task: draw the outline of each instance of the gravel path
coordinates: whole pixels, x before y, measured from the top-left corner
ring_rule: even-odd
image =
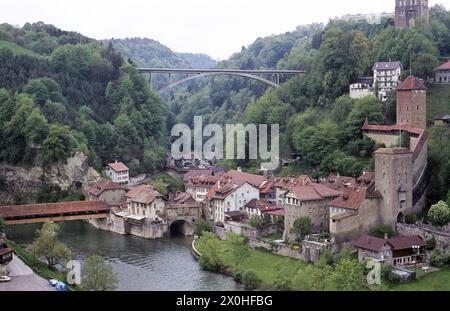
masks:
[[[55,288],[54,288],[48,284],[48,281],[35,274],[21,259],[14,255],[13,260],[8,264],[7,269],[9,276],[13,279],[9,282],[0,282],[0,291],[55,291]]]

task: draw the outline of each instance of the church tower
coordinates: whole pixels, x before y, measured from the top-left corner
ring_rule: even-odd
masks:
[[[429,24],[429,11],[428,0],[396,0],[395,17],[395,24],[396,28],[409,29],[415,26],[416,22],[420,20],[426,24]]]
[[[397,124],[409,126],[415,128],[426,129],[427,125],[427,89],[422,82],[413,76],[409,76],[397,89]]]

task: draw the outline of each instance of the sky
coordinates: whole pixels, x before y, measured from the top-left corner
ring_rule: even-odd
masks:
[[[216,59],[225,59],[240,50],[242,46],[247,46],[260,37],[292,31],[299,25],[320,22],[326,23],[330,18],[347,14],[393,12],[396,0],[314,0],[310,1],[298,0],[38,0],[1,0],[0,23],[4,22],[20,26],[27,22],[36,22],[41,21],[52,24],[64,30],[76,31],[95,39],[138,37],[145,37],[157,40],[177,52],[205,53]],[[430,6],[439,3],[450,9],[450,0],[430,0]]]

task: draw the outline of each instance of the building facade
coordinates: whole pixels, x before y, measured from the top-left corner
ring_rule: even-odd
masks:
[[[89,190],[89,201],[102,201],[112,206],[116,206],[120,205],[120,203],[124,201],[124,196],[126,192],[122,185],[119,184],[107,179],[102,179],[95,183]]]
[[[110,178],[113,182],[118,183],[124,185],[128,184],[130,180],[129,173],[129,169],[124,163],[115,161],[117,162],[113,163],[109,163],[105,170],[105,175]]]
[[[450,84],[450,61],[447,62],[441,65],[434,70],[435,72],[435,82],[439,83]]]
[[[405,29],[410,29],[414,27],[418,22],[425,23],[427,26],[429,23],[429,11],[428,0],[396,0],[395,15],[395,24],[396,28]]]
[[[390,62],[378,62],[374,64],[373,69],[373,84],[376,91],[379,99],[383,101],[387,100],[391,91],[395,90],[401,81],[401,76],[403,68],[401,62],[397,61]]]

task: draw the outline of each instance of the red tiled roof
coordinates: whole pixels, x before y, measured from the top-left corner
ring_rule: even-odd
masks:
[[[262,212],[267,212],[281,209],[279,208],[274,204],[270,202],[254,199],[245,205],[246,208],[255,209],[257,209],[261,211]]]
[[[329,204],[330,207],[341,208],[346,209],[357,210],[365,199],[366,197],[366,189],[354,189],[339,197],[333,201]]]
[[[203,176],[198,176],[190,178],[188,182],[188,185],[193,186],[211,186],[215,185],[220,178],[221,177],[210,175],[201,175]]]
[[[118,172],[129,171],[129,169],[124,163],[120,162],[115,162],[117,163],[111,163],[107,165],[112,168],[115,172]]]
[[[323,185],[315,183],[310,183],[310,184],[303,186],[298,185],[293,187],[291,191],[294,193],[296,198],[300,201],[314,201],[321,200],[327,198],[337,197],[343,193]]]
[[[435,69],[435,71],[439,71],[450,70],[450,59],[449,61],[439,66]]]
[[[268,211],[267,214],[273,216],[279,216],[284,217],[285,215],[285,210],[281,208],[280,209],[271,211]]]
[[[388,243],[392,246],[393,250],[400,250],[409,249],[413,247],[413,246],[417,246],[421,247],[425,246],[425,242],[421,237],[417,236],[399,236],[401,237],[396,237],[388,239]]]
[[[409,76],[397,87],[397,91],[402,91],[421,90],[427,90],[427,89],[423,83],[414,76]]]
[[[11,248],[7,247],[0,249],[0,256],[3,256],[9,253],[11,253],[14,251]]]
[[[263,176],[247,173],[235,170],[231,170],[221,177],[226,179],[230,177],[232,181],[237,184],[241,184],[245,182],[246,182],[253,186],[258,188],[268,179]]]
[[[376,252],[379,252],[384,245],[388,242],[384,239],[373,237],[366,235],[361,237],[358,240],[353,243],[354,247],[368,250]]]
[[[390,245],[394,251],[409,249],[414,246],[425,247],[425,241],[419,236],[405,236],[395,237],[387,239],[388,240],[369,236],[366,234],[353,243],[356,248],[360,248],[377,252],[381,250],[382,247],[386,244]]]
[[[423,133],[425,129],[415,128],[405,124],[383,125],[370,125],[368,119],[366,118],[362,128],[363,131],[380,131],[387,132],[406,131],[413,134],[419,135]]]
[[[210,188],[210,189],[207,194],[207,198],[210,199],[223,199],[225,198],[231,193],[237,189],[244,184],[239,185],[239,186],[233,183],[228,183],[226,184],[221,184],[220,186],[217,184]]]
[[[162,195],[151,187],[152,186],[146,185],[140,185],[132,190],[125,194],[125,198],[126,197],[135,202],[146,204],[148,204],[152,202],[158,197],[162,197]]]
[[[193,199],[192,195],[184,192],[178,192],[174,195],[176,196],[171,200],[171,203],[174,203],[183,204],[190,200],[194,200]]]
[[[203,176],[213,176],[213,170],[211,169],[191,169],[193,170],[189,170],[185,175],[184,173],[183,180],[186,182],[190,180],[191,178]]]
[[[283,178],[276,183],[274,187],[281,188],[286,190],[290,190],[293,186],[298,185],[306,185],[313,182],[313,181],[309,176],[305,175],[300,175],[302,176],[294,177],[287,177]]]
[[[73,213],[79,212],[102,211],[109,211],[110,207],[107,203],[100,201],[79,201],[75,202],[63,202],[57,203],[35,204],[26,205],[6,206],[0,206],[0,217],[6,218],[11,217],[27,217],[37,215],[45,215]]]
[[[119,190],[124,188],[120,185],[120,184],[112,182],[111,180],[107,179],[102,179],[95,183],[89,190],[89,194],[91,194],[95,196],[99,196],[102,193],[107,190]]]

